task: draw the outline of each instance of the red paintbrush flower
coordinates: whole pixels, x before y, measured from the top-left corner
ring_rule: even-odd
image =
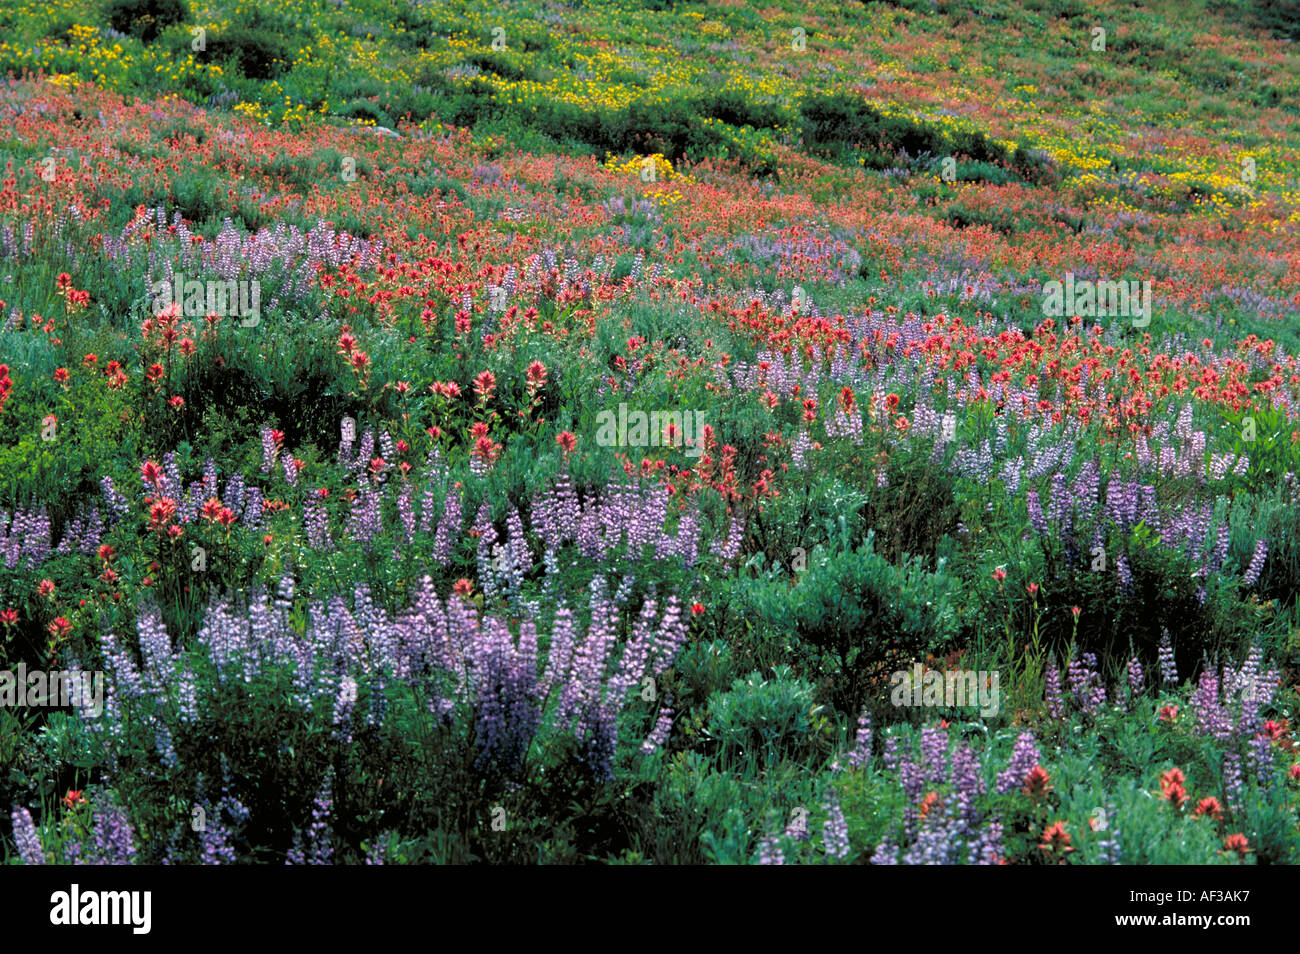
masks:
[[[1021,788],[1024,793],[1036,799],[1043,797],[1052,791],[1053,787],[1050,783],[1050,774],[1040,765],[1036,765],[1026,774],[1025,785]]]
[[[140,468],[141,474],[145,481],[149,483],[157,489],[161,489],[161,484],[164,477],[164,473],[159,465],[152,461],[146,461]]]
[[[1068,833],[1063,822],[1057,821],[1044,829],[1041,842],[1038,846],[1041,850],[1049,854],[1054,854],[1063,856],[1075,850],[1071,845],[1071,837]]]
[[[1238,855],[1240,859],[1244,860],[1247,854],[1253,851],[1246,836],[1241,833],[1234,833],[1225,837],[1224,846],[1225,851],[1219,853],[1234,852]]]
[[[475,377],[473,384],[474,390],[480,402],[485,403],[490,400],[496,385],[496,379],[492,372],[485,370]]]
[[[1198,816],[1207,816],[1216,820],[1220,819],[1222,814],[1222,807],[1215,797],[1212,796],[1201,799],[1198,803],[1193,813]]]

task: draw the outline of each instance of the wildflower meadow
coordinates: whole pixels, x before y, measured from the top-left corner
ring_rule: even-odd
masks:
[[[724,865],[1265,866],[1300,862],[1300,4],[1287,0],[908,0],[872,2],[265,0],[11,0],[0,17],[0,866]],[[55,925],[85,910],[71,878],[52,902]]]

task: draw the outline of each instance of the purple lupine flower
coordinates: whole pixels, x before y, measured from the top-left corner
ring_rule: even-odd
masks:
[[[1223,772],[1225,799],[1229,808],[1235,812],[1239,809],[1241,796],[1243,789],[1243,780],[1241,760],[1241,756],[1234,752],[1225,752],[1223,763]]]
[[[1045,698],[1049,717],[1056,721],[1060,721],[1064,716],[1064,705],[1061,688],[1060,673],[1053,658],[1047,669],[1045,680]]]
[[[798,470],[806,469],[806,455],[811,449],[811,439],[806,429],[798,433],[791,443],[791,466]]]
[[[641,749],[643,754],[651,754],[663,746],[667,740],[671,731],[673,719],[672,709],[661,708],[656,722],[651,732],[643,743]]]
[[[532,568],[532,557],[525,539],[522,521],[517,510],[513,506],[507,517],[507,533],[505,543],[497,550],[499,573],[512,600],[512,605],[517,606],[525,575]]]
[[[902,863],[908,865],[946,865],[954,862],[959,841],[957,830],[952,820],[946,812],[943,800],[939,799],[929,809],[912,844],[903,854]]]
[[[588,704],[580,714],[577,725],[577,736],[582,741],[583,760],[596,780],[604,782],[612,781],[614,777],[613,765],[617,740],[617,727],[615,711],[610,704]]]
[[[1216,544],[1208,562],[1208,568],[1217,572],[1222,565],[1229,549],[1230,539],[1230,529],[1228,521],[1224,519],[1218,527]]]
[[[969,745],[961,745],[952,756],[952,768],[950,781],[952,785],[954,815],[959,824],[959,829],[963,835],[969,834],[978,816],[974,800],[985,793],[985,786],[981,773],[979,760]]]
[[[579,503],[570,475],[564,471],[558,477],[549,491],[538,496],[534,504],[533,519],[534,528],[547,546],[558,547],[568,540],[573,540],[580,521]]]
[[[255,529],[260,528],[263,511],[263,497],[261,489],[257,487],[249,487],[247,491],[243,517],[243,521],[248,528]]]
[[[1158,649],[1159,662],[1163,683],[1177,685],[1178,677],[1174,656],[1168,631],[1164,631]]]
[[[171,642],[159,609],[153,603],[146,603],[138,612],[136,625],[139,644],[145,665],[142,681],[156,701],[162,702],[173,672],[175,660],[172,654]]]
[[[29,811],[24,807],[14,807],[11,814],[14,836],[20,856],[25,865],[46,865],[46,857],[40,842],[39,836]]]
[[[471,647],[471,666],[476,693],[475,710],[475,735],[479,749],[477,764],[481,771],[490,768],[507,773],[518,771],[540,722],[540,714],[536,694],[536,639],[528,636],[532,626],[521,627],[521,639],[517,648],[504,622],[489,616]]]
[[[349,468],[351,472],[356,473],[361,471],[368,467],[374,456],[375,442],[375,434],[373,429],[367,429],[363,434],[359,445],[357,455]]]
[[[1086,690],[1091,680],[1091,674],[1084,661],[1072,655],[1067,668],[1067,676],[1070,689],[1075,698],[1086,708],[1088,699]]]
[[[122,648],[111,630],[105,629],[101,634],[101,650],[104,656],[108,671],[113,676],[113,684],[107,688],[117,696],[119,689],[121,696],[128,700],[142,697],[145,693],[145,682],[129,652]]]
[[[125,813],[110,800],[96,802],[93,812],[93,848],[91,864],[112,865],[132,864],[136,854],[133,829]]]
[[[1253,586],[1258,580],[1268,553],[1267,540],[1261,538],[1256,544],[1254,552],[1243,579],[1247,586]]]
[[[872,747],[872,733],[871,716],[869,712],[864,711],[859,718],[855,741],[848,758],[850,767],[856,769],[863,767],[870,762]]]
[[[887,832],[875,849],[870,858],[870,865],[899,865],[900,847],[893,839],[891,833]]]
[[[784,832],[785,836],[798,841],[807,841],[811,838],[807,823],[807,817],[809,813],[806,808],[799,806],[792,813]]]
[[[128,500],[116,491],[111,477],[105,476],[99,481],[104,500],[109,512],[114,520],[119,519],[130,512],[130,505]]]
[[[898,737],[893,735],[887,735],[882,754],[882,766],[888,772],[894,772],[898,769],[900,762]]]
[[[238,859],[231,841],[230,829],[221,817],[223,811],[237,821],[247,817],[247,810],[232,798],[227,798],[214,808],[204,808],[204,826],[200,836],[200,863],[204,865],[234,865]]]
[[[440,566],[445,566],[450,559],[453,543],[460,534],[463,517],[462,501],[460,495],[454,490],[449,490],[446,496],[443,510],[438,522],[433,547],[433,557]]]
[[[434,518],[436,495],[432,486],[427,486],[421,496],[419,512],[420,513],[417,529],[421,536],[432,532],[434,528]]]
[[[1232,733],[1232,720],[1226,706],[1221,703],[1219,697],[1219,679],[1214,673],[1206,671],[1201,674],[1198,686],[1191,696],[1189,701],[1197,713],[1197,731],[1221,741],[1230,737]]]
[[[1107,484],[1107,511],[1110,518],[1122,530],[1131,529],[1135,522],[1138,508],[1138,487],[1136,481],[1128,481],[1112,478]]]
[[[924,768],[905,753],[900,759],[898,770],[898,778],[909,803],[917,802],[927,787]]]
[[[328,513],[319,497],[315,494],[310,494],[305,502],[303,522],[306,530],[308,543],[312,550],[325,553],[331,552],[335,547],[330,534]]]
[[[164,765],[175,769],[179,764],[179,758],[174,747],[174,742],[170,730],[165,723],[158,722],[155,727],[155,749],[159,754]]]
[[[823,825],[823,845],[827,855],[842,860],[848,856],[850,849],[847,820],[833,791],[828,797],[825,807],[828,816]]]
[[[1130,660],[1127,667],[1127,673],[1128,683],[1131,695],[1136,696],[1141,693],[1143,686],[1143,668],[1137,656],[1133,656]]]
[[[1027,494],[1028,512],[1032,528],[1042,537],[1046,537],[1048,533],[1048,522],[1043,513],[1039,496],[1036,490],[1031,488]]]
[[[1097,658],[1094,653],[1084,653],[1083,660],[1091,687],[1084,705],[1085,711],[1091,714],[1097,712],[1106,704],[1106,690],[1099,671]]]
[[[1065,475],[1058,472],[1052,476],[1049,498],[1048,519],[1055,524],[1063,535],[1068,533],[1070,529],[1069,492]]]
[[[656,633],[654,642],[655,662],[652,668],[652,675],[660,676],[670,667],[688,638],[689,629],[682,613],[682,607],[676,595],[668,597]]]
[[[1122,863],[1120,833],[1116,825],[1116,814],[1113,808],[1107,806],[1101,810],[1104,821],[1104,827],[1100,829],[1096,849],[1098,853],[1098,860],[1101,864],[1112,865],[1118,865]]]
[[[383,531],[380,491],[372,487],[363,487],[351,505],[347,533],[352,539],[363,544],[366,550],[371,549],[374,539]]]
[[[777,837],[770,836],[760,840],[758,860],[758,865],[785,865],[785,858]]]
[[[161,494],[180,501],[185,494],[178,461],[175,452],[169,450],[163,457],[164,479],[161,486]]]
[[[1248,750],[1250,763],[1255,768],[1259,786],[1266,787],[1272,781],[1275,755],[1272,737],[1266,733],[1260,733],[1250,741]]]
[[[270,427],[264,427],[260,430],[263,458],[261,473],[270,475],[278,450]]]
[[[921,729],[921,762],[923,769],[923,781],[927,784],[941,784],[948,778],[948,736],[944,728],[933,727]]]
[[[366,717],[366,725],[371,726],[383,725],[388,712],[388,703],[387,684],[384,676],[378,676],[371,685],[369,696],[369,710]]]
[[[725,543],[721,549],[719,555],[724,562],[729,562],[735,560],[739,554],[745,534],[745,522],[742,518],[733,516],[729,524],[728,532]]]
[[[327,865],[332,863],[333,848],[330,842],[330,828],[328,820],[332,812],[332,789],[334,774],[332,765],[326,771],[321,787],[313,803],[312,821],[307,838],[309,849],[305,857],[305,863],[312,865]]]
[[[336,738],[346,744],[350,744],[352,739],[351,732],[349,728],[353,709],[357,700],[358,686],[356,680],[349,676],[344,676],[340,681],[338,693],[334,703],[333,716],[331,720],[335,733]]]
[[[1005,794],[1023,786],[1030,771],[1041,763],[1041,757],[1032,732],[1026,731],[1019,735],[1013,747],[1013,751],[1006,769],[997,776],[995,789],[998,794]]]
[[[204,499],[218,496],[218,491],[217,470],[215,460],[210,457],[205,461],[203,475],[203,495]]]
[[[1126,591],[1130,589],[1132,585],[1132,573],[1126,556],[1122,551],[1116,555],[1115,562],[1117,576],[1121,589]]]
[[[1004,850],[1002,845],[1003,827],[1000,821],[996,818],[990,821],[971,848],[969,863],[973,865],[997,865],[1003,860]]]
[[[399,520],[403,530],[406,543],[411,544],[415,543],[416,519],[414,511],[414,488],[408,483],[402,489],[399,495],[397,504]]]
[[[1243,737],[1248,737],[1256,733],[1260,727],[1261,721],[1260,711],[1262,706],[1269,704],[1272,700],[1274,686],[1276,682],[1276,672],[1270,669],[1267,673],[1261,673],[1262,652],[1257,644],[1251,648],[1241,669],[1236,675],[1234,686],[1240,697],[1240,710],[1237,723],[1237,733]]]
[[[498,536],[491,518],[491,509],[485,501],[480,507],[475,517],[474,528],[478,535],[478,542],[476,554],[476,562],[479,580],[485,595],[490,601],[497,596],[496,575],[493,557],[493,547],[497,540]]]
[[[539,685],[539,698],[547,700],[553,687],[565,678],[570,669],[575,647],[575,628],[572,614],[568,607],[561,604],[556,611],[552,627],[551,641],[546,669]]]

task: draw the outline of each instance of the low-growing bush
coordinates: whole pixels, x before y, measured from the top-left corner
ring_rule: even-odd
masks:
[[[814,687],[810,682],[794,677],[790,667],[778,667],[768,679],[756,671],[743,679],[736,679],[729,692],[716,694],[710,702],[709,733],[721,743],[723,757],[743,755],[768,764],[781,758],[799,758],[807,756],[815,712]]]
[[[108,23],[114,30],[138,38],[147,43],[154,41],[166,27],[186,21],[188,10],[183,0],[109,0],[105,12]]]
[[[940,563],[935,572],[928,572],[918,557],[896,567],[874,550],[874,534],[869,534],[865,545],[852,551],[839,544],[816,547],[809,555],[807,568],[793,585],[781,580],[753,584],[749,596],[751,611],[776,632],[790,634],[797,655],[828,687],[831,700],[842,713],[857,714],[873,685],[876,703],[888,698],[880,689],[891,673],[927,652],[937,651],[956,633],[957,621],[952,606],[961,586]]]
[[[292,56],[292,51],[286,39],[271,29],[241,24],[210,33],[207,38],[207,55],[214,60],[231,64],[248,78],[258,80],[269,80],[279,75],[289,67]]]

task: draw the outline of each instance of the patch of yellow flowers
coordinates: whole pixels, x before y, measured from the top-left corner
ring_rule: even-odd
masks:
[[[648,156],[633,156],[624,160],[607,152],[604,168],[620,174],[633,176],[648,184],[666,183],[671,181],[683,184],[693,184],[694,180],[674,169],[670,160],[661,154],[656,153]],[[663,206],[671,207],[683,201],[685,196],[676,188],[663,188],[654,191],[653,195],[656,202]]]
[[[246,116],[259,124],[268,126],[272,125],[272,115],[270,111],[258,103],[245,101],[234,104],[233,111]]]

